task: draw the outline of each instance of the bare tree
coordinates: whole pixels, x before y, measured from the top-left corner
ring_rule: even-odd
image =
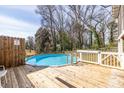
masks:
[[[112,38],[115,36],[112,36],[113,32],[113,31],[115,28],[114,26],[112,29],[112,22],[110,25],[111,13],[111,9],[109,5],[108,6],[100,5],[102,6],[94,5],[85,5],[83,6],[79,5],[57,6],[50,5],[46,5],[42,6],[38,6],[38,8],[36,12],[41,15],[41,27],[49,29],[52,40],[53,46],[53,50],[56,51],[56,46],[59,44],[61,48],[61,52],[63,50],[69,49],[71,50],[74,48],[94,48],[92,47],[99,49],[97,48],[105,47],[106,43],[106,38],[108,37],[113,43]],[[109,31],[110,35],[107,35],[107,34]]]
[[[49,29],[43,28],[39,28],[35,36],[35,39],[38,53],[45,52],[50,52],[52,46],[51,41],[51,37]]]
[[[45,28],[49,28],[51,33],[53,44],[53,50],[56,51],[56,34],[55,29],[53,25],[54,21],[54,17],[52,16],[54,16],[55,6],[53,5],[41,5],[36,7],[38,7],[38,10],[37,8],[36,13],[40,14],[42,19],[41,20],[41,25],[47,27]]]
[[[30,51],[35,49],[35,42],[33,37],[32,36],[28,36],[27,40],[26,41],[26,49],[29,49]]]

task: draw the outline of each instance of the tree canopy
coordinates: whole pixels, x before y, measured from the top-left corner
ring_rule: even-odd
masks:
[[[46,49],[52,51],[56,51],[61,50],[59,51],[67,50],[80,49],[89,48],[93,48],[97,49],[105,47],[107,47],[105,46],[111,44],[116,41],[115,40],[114,33],[117,32],[116,27],[117,29],[117,25],[112,19],[112,8],[111,6],[85,5],[66,5],[62,6],[58,5],[38,5],[37,8],[36,13],[40,15],[41,17],[41,25],[40,29],[42,29],[41,34],[39,34],[39,38],[35,37],[37,41],[38,39],[41,40],[40,45],[41,46],[37,45],[35,46],[39,47],[41,52],[44,51],[45,47],[49,45],[52,48]],[[58,49],[58,45],[60,46]],[[37,33],[39,31],[38,29]],[[47,42],[48,44],[45,43]]]

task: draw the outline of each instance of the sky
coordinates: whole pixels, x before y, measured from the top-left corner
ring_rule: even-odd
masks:
[[[17,5],[19,6],[14,5],[10,5],[4,6],[6,5],[0,5],[0,35],[10,36],[15,37],[27,38],[29,36],[34,36],[36,32],[40,26],[40,15],[39,15],[35,13],[36,7],[37,6],[26,5],[28,6],[24,5]]]

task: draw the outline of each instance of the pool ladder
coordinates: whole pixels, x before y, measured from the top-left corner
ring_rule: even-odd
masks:
[[[68,60],[70,58],[68,58],[70,54],[71,60],[71,64],[73,64],[73,57],[76,57],[76,63],[77,61],[77,53],[76,53],[72,52],[74,53],[69,53],[65,54],[67,55],[67,63],[68,65]]]

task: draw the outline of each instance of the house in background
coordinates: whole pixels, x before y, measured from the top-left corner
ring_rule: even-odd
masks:
[[[123,54],[124,50],[123,44],[124,36],[124,5],[113,5],[112,8],[112,13],[113,17],[118,25],[118,49],[119,57],[121,61],[121,66],[123,66],[122,68],[124,68],[124,53]]]

